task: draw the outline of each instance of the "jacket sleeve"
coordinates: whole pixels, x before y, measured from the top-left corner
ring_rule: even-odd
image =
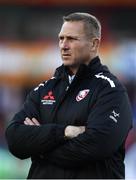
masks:
[[[125,91],[120,91],[116,89],[110,87],[107,85],[100,89],[95,103],[91,109],[88,118],[85,132],[77,137],[67,141],[65,144],[57,148],[52,152],[50,154],[48,159],[51,162],[64,167],[72,167],[83,166],[85,162],[91,161],[102,160],[111,156],[117,151],[124,142],[128,133],[128,132],[131,127],[131,120],[132,120],[130,107],[127,95]]]
[[[40,121],[39,108],[38,109],[39,103],[39,96],[40,86],[39,89],[35,91],[36,90],[33,91],[28,95],[26,100],[21,111],[17,113],[9,124],[6,130],[6,136],[8,144],[9,149],[13,155],[14,155],[19,158],[24,159],[34,155],[42,154],[42,152],[46,152],[50,150],[56,146],[58,144],[64,141],[64,126],[55,124],[47,124],[39,126],[32,126],[26,125],[25,126],[24,121],[26,117],[32,118],[34,117],[38,119],[38,121]]]

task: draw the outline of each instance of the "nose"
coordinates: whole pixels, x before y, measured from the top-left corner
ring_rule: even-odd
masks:
[[[65,38],[64,40],[60,42],[60,48],[63,50],[68,50],[69,49],[69,45],[67,40]]]

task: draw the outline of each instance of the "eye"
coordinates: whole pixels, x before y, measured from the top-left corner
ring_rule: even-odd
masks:
[[[63,40],[64,38],[65,37],[61,36],[60,35],[59,40]]]
[[[68,40],[77,40],[77,38],[75,37],[68,37]]]

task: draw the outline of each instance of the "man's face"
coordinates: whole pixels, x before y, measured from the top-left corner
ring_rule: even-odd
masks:
[[[80,67],[78,66],[82,63],[87,63],[90,61],[91,55],[90,46],[91,48],[91,40],[88,38],[87,37],[85,33],[84,26],[83,22],[79,21],[74,21],[72,22],[64,22],[64,23],[59,34],[59,45],[61,53],[62,60],[64,64],[65,65],[71,67]]]

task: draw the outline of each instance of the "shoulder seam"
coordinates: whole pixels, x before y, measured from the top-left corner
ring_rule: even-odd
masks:
[[[100,78],[107,81],[108,83],[109,81],[109,83],[111,87],[111,88],[115,88],[116,87],[114,81],[112,80],[108,77],[102,74],[104,73],[102,72],[95,75],[96,78]]]
[[[51,80],[56,79],[56,77],[52,76],[54,77],[52,77],[48,80],[44,81],[44,82],[39,84],[38,86],[34,88],[34,91],[36,91],[40,88],[39,87],[43,86],[44,87],[47,82]]]

